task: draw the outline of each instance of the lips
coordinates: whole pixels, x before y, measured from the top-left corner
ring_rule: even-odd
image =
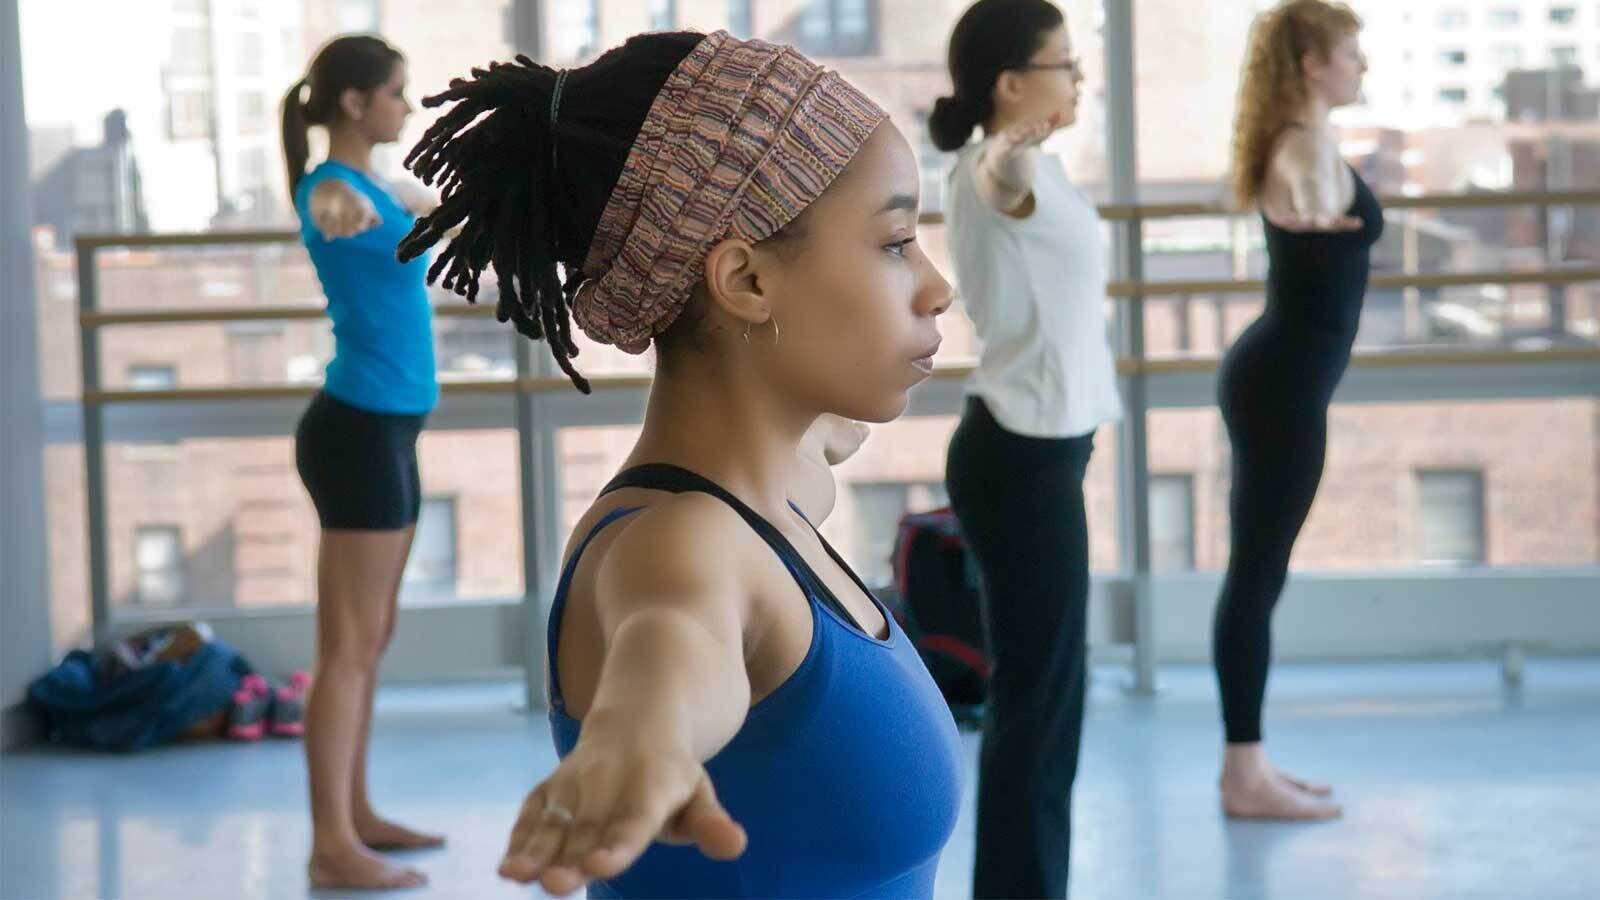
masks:
[[[940,346],[940,342],[935,342],[932,346],[928,348],[924,354],[911,362],[913,366],[921,371],[925,374],[931,374],[934,367],[934,358]]]

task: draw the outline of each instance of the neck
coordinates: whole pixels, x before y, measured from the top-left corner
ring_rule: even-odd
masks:
[[[371,172],[371,158],[374,144],[349,127],[337,127],[329,130],[330,135],[328,158],[362,172]]]
[[[654,379],[640,437],[626,464],[630,467],[647,463],[667,463],[683,467],[714,481],[771,520],[785,515],[799,444],[817,416],[779,406],[764,380],[753,376],[752,367],[730,360],[720,364],[698,356],[693,359],[675,360],[671,370],[660,366]]]
[[[1300,109],[1295,119],[1305,127],[1319,133],[1328,133],[1332,131],[1331,118],[1332,106],[1321,96],[1313,94]]]
[[[1023,120],[1015,115],[996,110],[992,118],[982,126],[986,138],[1001,133],[1015,125],[1024,124]]]

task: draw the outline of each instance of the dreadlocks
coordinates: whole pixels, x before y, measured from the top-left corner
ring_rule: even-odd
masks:
[[[602,212],[656,94],[679,63],[703,38],[698,33],[680,32],[639,35],[582,68],[567,73],[556,130],[551,129],[551,100],[559,72],[524,57],[471,70],[471,78],[452,80],[444,92],[423,99],[427,108],[456,103],[429,128],[405,159],[405,165],[426,184],[441,186],[442,202],[434,212],[418,220],[396,251],[402,263],[423,253],[460,227],[430,267],[428,280],[476,303],[481,273],[491,267],[500,289],[495,316],[529,338],[546,341],[560,368],[585,395],[592,389],[570,362],[579,352],[572,336],[570,306],[582,278],[581,269]]]

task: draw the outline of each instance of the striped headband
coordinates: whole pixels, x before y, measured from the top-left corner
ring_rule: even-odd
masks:
[[[705,254],[727,237],[757,242],[777,232],[823,194],[887,114],[837,74],[821,68],[793,49],[760,41],[741,41],[720,30],[705,37],[674,70],[652,104],[599,221],[573,302],[573,317],[589,337],[637,355],[678,317],[702,276]]]

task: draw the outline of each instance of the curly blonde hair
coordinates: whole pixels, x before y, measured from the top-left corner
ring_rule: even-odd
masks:
[[[1240,209],[1251,209],[1257,201],[1275,139],[1307,100],[1310,92],[1300,63],[1307,52],[1328,58],[1340,40],[1361,28],[1361,20],[1346,4],[1330,0],[1288,0],[1258,16],[1252,27],[1247,55],[1242,74],[1233,131],[1232,191]]]

